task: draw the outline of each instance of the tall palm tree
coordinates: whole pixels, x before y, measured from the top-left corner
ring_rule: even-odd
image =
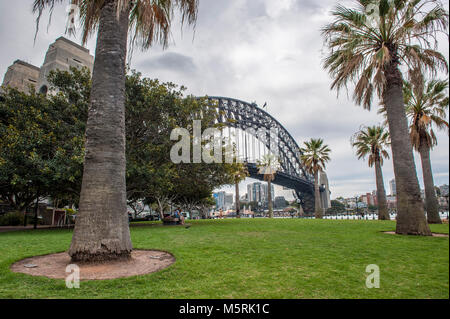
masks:
[[[264,175],[264,179],[268,184],[268,202],[269,218],[273,218],[273,212],[272,189],[272,182],[275,178],[276,172],[280,169],[280,164],[279,160],[277,156],[269,153],[263,156],[261,160],[258,160],[259,173]]]
[[[365,158],[368,154],[368,163],[369,167],[375,166],[375,171],[377,190],[378,219],[383,220],[388,220],[390,219],[387,206],[386,194],[384,184],[383,176],[382,172],[383,158],[389,158],[389,155],[385,148],[390,144],[388,131],[382,126],[372,126],[370,127],[363,127],[353,136],[351,142],[353,147],[356,148],[356,152],[358,159]]]
[[[439,69],[448,71],[447,62],[442,54],[434,50],[437,33],[448,29],[448,14],[439,0],[358,0],[358,8],[352,9],[339,5],[331,12],[335,20],[323,28],[322,32],[330,52],[324,62],[324,66],[334,79],[331,88],[339,90],[346,87],[349,82],[356,82],[353,97],[357,104],[370,109],[374,93],[378,95],[386,108],[389,127],[397,191],[397,203],[398,209],[396,233],[403,234],[431,235],[425,216],[420,194],[420,189],[414,163],[412,144],[409,139],[407,121],[403,100],[401,64],[412,74],[432,73]]]
[[[314,175],[314,183],[315,205],[315,218],[319,219],[323,218],[323,211],[321,207],[320,201],[319,178],[319,172],[325,170],[326,164],[330,159],[329,154],[330,156],[331,151],[328,145],[324,145],[323,139],[317,139],[311,138],[310,141],[305,141],[304,144],[305,146],[299,150],[302,152],[301,159],[305,167],[310,173]]]
[[[442,223],[439,214],[439,207],[436,195],[430,160],[430,150],[438,143],[432,127],[433,124],[439,129],[446,129],[448,133],[449,123],[446,121],[449,104],[449,98],[446,92],[448,85],[448,80],[438,80],[424,81],[423,78],[416,83],[404,81],[403,91],[407,114],[410,119],[410,136],[413,147],[419,152],[421,157],[425,194],[427,217],[428,223]]]
[[[245,179],[249,175],[246,163],[236,163],[235,169],[233,174],[235,186],[235,199],[236,217],[240,219],[240,202],[239,187],[239,183]]]
[[[127,42],[130,35],[131,42],[148,49],[156,40],[164,46],[167,45],[174,9],[178,8],[181,12],[182,20],[194,25],[197,16],[198,0],[168,0],[164,1],[144,0],[68,0],[68,2],[79,6],[82,25],[82,39],[84,44],[90,35],[98,29],[89,111],[86,134],[84,169],[79,209],[69,254],[73,261],[99,261],[130,257],[132,248],[127,217],[125,173],[125,86]],[[37,25],[44,10],[49,7],[51,11],[55,4],[64,2],[64,0],[35,0],[33,12],[38,12]]]

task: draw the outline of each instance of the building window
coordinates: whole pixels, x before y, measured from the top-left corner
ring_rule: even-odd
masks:
[[[44,85],[40,88],[39,93],[46,95],[47,95],[48,89],[46,85]]]

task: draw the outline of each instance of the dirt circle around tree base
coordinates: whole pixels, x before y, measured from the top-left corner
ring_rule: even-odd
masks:
[[[438,233],[432,233],[432,237],[449,237],[449,235],[448,234]],[[382,233],[397,235],[395,231],[385,231]],[[417,235],[413,235],[411,236],[415,236]]]
[[[175,257],[168,252],[156,250],[133,250],[131,254],[131,258],[126,260],[120,260],[98,263],[72,263],[70,257],[67,252],[37,256],[21,260],[11,265],[10,270],[17,273],[22,273],[34,276],[43,276],[54,279],[64,279],[73,272],[73,267],[66,267],[69,265],[74,264],[79,267],[80,280],[102,280],[128,277],[147,274],[159,271],[168,267],[175,262]]]

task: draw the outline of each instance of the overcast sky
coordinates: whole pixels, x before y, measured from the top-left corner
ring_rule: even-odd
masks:
[[[362,125],[372,125],[383,121],[376,113],[376,107],[370,112],[356,106],[344,92],[337,99],[336,92],[329,90],[331,79],[321,66],[324,48],[320,28],[330,21],[329,11],[338,0],[201,0],[195,33],[189,28],[181,29],[180,25],[175,23],[172,30],[172,44],[164,52],[159,46],[145,52],[135,50],[131,65],[145,76],[184,85],[190,94],[227,96],[262,105],[267,102],[268,110],[291,134],[300,146],[311,137],[322,137],[332,150],[331,161],[326,167],[333,199],[339,196],[347,197],[373,191],[376,187],[373,169],[368,167],[366,161],[357,160],[349,142],[350,137]],[[59,36],[64,35],[66,14],[64,5],[55,8],[51,24],[47,30],[48,15],[44,14],[35,45],[33,41],[35,30],[35,16],[31,13],[32,0],[9,1],[0,0],[0,74],[4,73],[14,60],[20,59],[41,67],[48,46]],[[449,141],[447,133],[439,132],[438,145],[431,154],[434,177],[436,185],[449,184]],[[386,190],[390,194],[388,181],[393,178],[392,161],[386,161],[383,168]],[[448,39],[442,36],[439,49],[448,58]],[[423,185],[420,158],[415,154],[419,182]],[[95,37],[86,44],[92,55],[95,51]],[[68,37],[79,44],[80,37]]]

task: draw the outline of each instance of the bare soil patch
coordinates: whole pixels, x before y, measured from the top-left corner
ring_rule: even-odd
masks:
[[[449,235],[448,234],[436,233],[432,233],[432,236],[435,237],[449,237]],[[393,231],[386,231],[382,233],[391,234],[395,235],[396,233]]]
[[[121,260],[99,263],[75,263],[80,269],[80,280],[101,280],[119,278],[141,275],[152,273],[166,268],[175,262],[175,257],[171,254],[167,252],[154,250],[133,250],[130,259],[126,260]],[[43,276],[55,279],[65,279],[72,271],[66,272],[66,268],[69,264],[73,264],[67,252],[59,253],[32,257],[24,259],[12,264],[11,269],[14,272],[28,274],[34,276]]]

